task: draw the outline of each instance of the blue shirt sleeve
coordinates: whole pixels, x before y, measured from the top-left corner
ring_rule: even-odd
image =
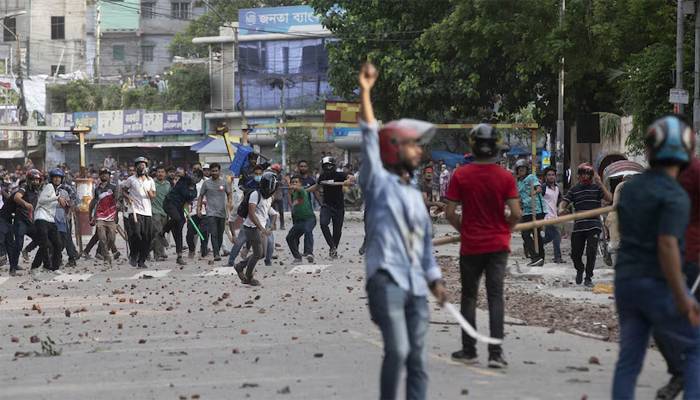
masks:
[[[380,153],[378,133],[378,124],[376,121],[370,124],[360,120],[360,126],[362,130],[363,140],[362,152],[363,156],[363,161],[360,170],[360,184],[363,192],[368,192],[376,185],[376,181],[388,174],[382,163]]]
[[[432,224],[429,218],[428,221],[425,225],[423,256],[422,265],[425,272],[426,280],[429,283],[442,278],[441,271],[437,263],[433,253],[432,234]]]

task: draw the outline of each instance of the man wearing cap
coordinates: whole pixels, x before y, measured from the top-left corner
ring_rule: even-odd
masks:
[[[150,246],[153,239],[152,214],[152,201],[156,195],[156,188],[153,179],[148,176],[148,160],[143,157],[139,157],[134,160],[135,171],[135,175],[130,176],[125,182],[122,187],[123,192],[131,209],[131,217],[128,219],[130,227],[128,231],[129,235],[129,242],[131,251],[130,258],[131,267],[146,268],[145,262],[150,251]]]

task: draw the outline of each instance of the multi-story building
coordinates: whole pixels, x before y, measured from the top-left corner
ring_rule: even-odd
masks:
[[[99,19],[100,40],[99,70],[101,76],[110,76],[140,74],[154,75],[161,73],[170,66],[172,59],[168,47],[175,34],[184,30],[189,22],[205,12],[204,2],[191,0],[100,0],[90,7],[88,29],[88,47],[96,57],[97,40],[96,33],[98,29],[97,23]],[[97,12],[99,7],[100,14],[98,19]]]

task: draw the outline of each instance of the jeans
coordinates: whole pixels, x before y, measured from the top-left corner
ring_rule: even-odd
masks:
[[[211,216],[207,216],[206,218],[208,230],[211,238],[212,248],[214,257],[218,257],[220,254],[220,250],[223,243],[223,239],[226,221],[225,218]]]
[[[407,368],[406,385],[406,398],[410,400],[421,400],[426,399],[428,378],[427,371],[427,355],[425,338],[428,330],[429,320],[428,302],[425,296],[414,296],[410,293],[401,289],[386,271],[379,270],[368,280],[367,287],[370,314],[372,319],[378,326],[381,331],[384,343],[384,357],[382,363],[380,381],[380,400],[391,400],[396,399],[399,382],[403,367]]]
[[[615,281],[615,296],[620,328],[620,349],[613,380],[612,397],[617,400],[633,399],[638,376],[641,370],[652,330],[664,340],[672,341],[682,354],[684,382],[684,399],[700,399],[700,328],[692,327],[687,319],[678,312],[670,290],[665,280],[656,278],[633,278]]]
[[[535,249],[534,239],[534,235],[533,230],[521,231],[521,237],[523,238],[525,250],[531,257],[532,261],[534,261],[539,258],[540,259],[544,259],[545,255],[544,248],[544,239],[542,234],[542,230],[540,227],[537,231],[538,235],[538,250]],[[533,222],[532,215],[524,215],[521,219],[520,223]],[[540,213],[536,215],[536,220],[540,220],[544,219],[545,214]]]
[[[44,269],[54,270],[58,270],[61,258],[61,246],[62,241],[59,235],[55,223],[42,220],[35,220],[34,223],[37,234],[36,239],[39,246],[31,266],[33,270],[43,265]]]
[[[98,251],[102,256],[105,261],[110,259],[109,251],[116,248],[115,244],[116,234],[116,223],[113,221],[102,221],[98,220],[96,223],[96,232],[98,239],[100,243],[98,247]]]
[[[200,239],[201,248],[199,253],[203,256],[206,256],[207,252],[208,233],[206,225],[202,223],[205,216],[201,217],[191,214],[190,219],[192,220],[187,223],[188,227],[186,235],[186,239],[189,251],[189,252],[194,253],[196,250],[196,239],[194,239],[199,237],[196,231],[192,225],[193,221],[195,223],[203,235],[204,239]]]
[[[488,303],[490,336],[501,340],[504,336],[504,307],[503,284],[508,256],[508,252],[498,252],[473,255],[466,255],[460,256],[460,278],[462,287],[461,298],[461,313],[470,324],[476,328],[476,310],[478,290],[481,276],[485,275],[486,290]],[[462,347],[465,353],[476,355],[476,340],[462,331]],[[500,355],[502,351],[501,346],[489,344],[488,349],[490,354]]]
[[[257,262],[265,257],[265,251],[266,249],[264,236],[258,228],[253,228],[245,226],[241,229],[245,234],[247,240],[251,245],[253,251],[246,259],[242,261],[246,267],[246,275],[248,278],[252,278]]]
[[[543,243],[547,244],[551,242],[553,245],[554,256],[554,260],[558,261],[562,260],[560,244],[561,244],[561,234],[559,229],[557,226],[549,225],[544,228],[544,234]]]
[[[10,265],[11,269],[16,269],[18,265],[19,260],[19,256],[21,252],[24,245],[24,239],[25,235],[29,236],[33,239],[36,238],[36,231],[34,226],[30,223],[25,220],[16,217],[14,223],[15,251],[10,253]]]
[[[286,236],[286,240],[294,258],[298,259],[302,257],[298,250],[299,246],[299,240],[302,235],[304,236],[304,255],[313,255],[313,247],[314,243],[313,238],[313,230],[316,225],[316,219],[314,218],[303,221],[296,221]]]
[[[571,256],[574,263],[574,266],[577,271],[584,271],[584,265],[582,259],[585,247],[586,257],[585,272],[586,279],[591,279],[593,276],[598,248],[598,242],[600,231],[596,229],[579,232],[573,232],[571,235]]]
[[[674,341],[659,335],[654,330],[654,340],[660,352],[664,358],[667,364],[669,374],[676,376],[683,376],[683,365],[682,346],[678,346]],[[700,268],[697,262],[687,262],[684,266],[684,271],[688,288],[692,288],[693,285],[699,273],[698,268]],[[700,291],[696,291],[694,294],[697,300],[700,301]]]
[[[271,264],[273,255],[274,253],[274,243],[275,245],[274,233],[271,231],[269,236],[266,237],[266,241],[265,262],[267,264]],[[270,229],[269,225],[266,229]]]
[[[321,207],[320,216],[320,222],[321,230],[326,241],[330,248],[337,249],[341,238],[344,219],[344,209],[336,209],[325,205]],[[333,224],[333,233],[331,234],[329,227],[331,221]]]
[[[62,240],[62,244],[68,256],[69,262],[74,262],[78,259],[78,254],[72,239],[70,229],[66,232],[59,232]]]
[[[235,262],[235,259],[238,255],[243,247],[247,242],[247,236],[243,228],[241,228],[229,254],[228,263],[226,263],[230,266],[234,266]]]
[[[153,239],[151,243],[151,249],[154,253],[154,257],[160,257],[165,255],[165,249],[168,244],[167,240],[165,236],[165,229],[168,219],[167,215],[153,214],[152,219]]]
[[[150,251],[150,244],[153,238],[151,217],[143,215],[138,215],[135,222],[132,214],[129,219],[130,228],[129,231],[129,243],[131,251],[130,258],[138,263],[139,266],[143,267]]]

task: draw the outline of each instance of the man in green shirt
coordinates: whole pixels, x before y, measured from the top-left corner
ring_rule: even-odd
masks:
[[[302,256],[299,252],[299,239],[304,235],[304,252],[303,256],[307,258],[308,262],[314,263],[313,248],[313,230],[316,224],[316,218],[313,209],[311,197],[311,192],[316,191],[316,185],[306,189],[303,188],[300,176],[295,176],[291,178],[290,186],[292,205],[292,216],[293,226],[290,230],[286,238],[288,244],[293,255],[295,264],[302,262]]]
[[[161,261],[167,259],[165,252],[165,248],[167,245],[167,241],[165,238],[164,226],[166,225],[168,217],[163,208],[163,203],[167,195],[171,189],[171,185],[167,178],[165,166],[159,165],[156,170],[156,178],[155,183],[156,191],[156,195],[152,202],[152,224],[154,232],[154,239],[150,248],[154,252],[154,256],[157,261]]]

